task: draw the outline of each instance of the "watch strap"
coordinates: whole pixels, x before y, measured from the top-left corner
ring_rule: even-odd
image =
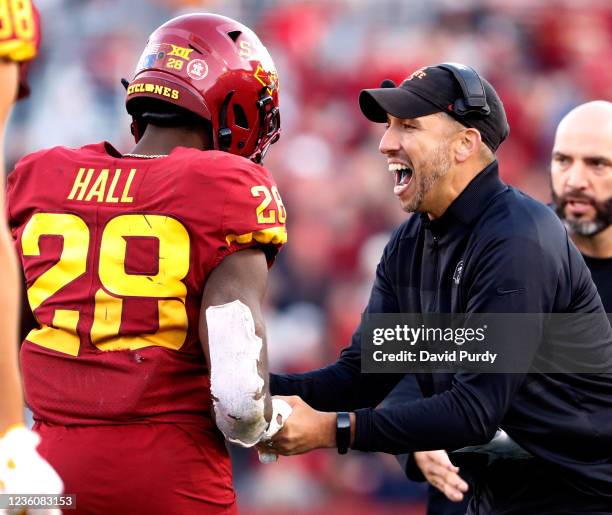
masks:
[[[346,454],[350,446],[351,429],[350,416],[348,412],[337,412],[336,429],[336,444],[339,454]]]

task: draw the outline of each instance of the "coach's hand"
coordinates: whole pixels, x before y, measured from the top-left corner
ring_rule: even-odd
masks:
[[[283,427],[269,442],[258,445],[258,449],[268,452],[287,456],[301,454],[317,448],[335,447],[336,413],[321,412],[313,409],[298,396],[279,396],[275,399],[281,399],[287,402],[292,408],[291,414],[285,422]]]
[[[445,450],[415,452],[414,455],[415,462],[429,483],[433,485],[445,495],[449,500],[457,502],[463,500],[463,495],[468,489],[468,485],[459,475],[459,468],[454,466],[450,460]]]
[[[6,433],[0,440],[0,493],[7,493],[20,495],[27,494],[37,494],[58,495],[63,492],[63,483],[51,465],[40,456],[36,449],[40,441],[40,436],[22,426],[15,426]],[[60,514],[60,510],[48,509],[40,509],[35,512],[42,515]],[[0,513],[4,512],[0,508]]]

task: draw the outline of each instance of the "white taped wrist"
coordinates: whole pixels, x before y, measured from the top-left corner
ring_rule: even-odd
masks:
[[[263,342],[255,333],[255,325],[251,310],[238,299],[230,303],[207,308],[206,313],[211,371],[211,391],[217,425],[228,440],[245,447],[251,447],[257,443],[266,429],[267,423],[264,417],[264,398],[263,393],[264,381],[257,369],[261,353]]]
[[[274,398],[272,399],[273,413],[271,421],[266,431],[262,436],[260,441],[263,442],[269,441],[274,435],[280,431],[291,414],[292,410],[291,406],[285,401],[281,399]],[[271,452],[264,452],[258,449],[259,459],[262,464],[268,464],[277,461],[278,456]]]
[[[269,440],[282,429],[286,420],[288,419],[292,412],[292,408],[286,401],[273,397],[272,402],[273,411],[272,418],[268,427],[262,436],[260,441],[264,442]]]

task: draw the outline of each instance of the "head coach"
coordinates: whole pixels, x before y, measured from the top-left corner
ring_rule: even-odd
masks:
[[[418,212],[395,230],[379,262],[366,313],[601,313],[599,330],[608,340],[611,329],[585,263],[553,210],[500,181],[495,152],[509,132],[503,105],[492,86],[468,66],[445,64],[419,69],[398,86],[386,80],[380,88],[361,91],[360,108],[370,121],[388,124],[379,146],[395,179],[394,191],[404,211]],[[491,470],[470,504],[469,513],[609,513],[612,506],[612,378],[606,374],[488,373],[418,374],[417,379],[424,398],[377,409],[378,405],[405,374],[361,373],[361,326],[334,365],[304,374],[271,375],[271,393],[286,396],[294,411],[282,431],[273,438],[268,450],[288,456],[323,447],[337,447],[342,454],[349,448],[369,452],[401,453],[435,449],[453,450],[467,446],[486,444],[500,427],[534,457],[527,466],[520,460],[513,469]],[[537,357],[544,333],[543,324],[531,323],[499,336],[501,345],[520,345],[523,351]],[[612,353],[610,344],[599,358],[609,364]],[[559,335],[559,344],[569,343],[575,334]]]
[[[556,130],[550,165],[553,207],[565,226],[573,242],[583,256],[606,311],[612,314],[612,102],[597,99],[575,107],[563,117]],[[465,513],[469,499],[475,488],[467,489],[466,480],[477,486],[476,476],[487,472],[481,468],[498,450],[503,450],[503,455],[497,458],[496,468],[503,466],[501,460],[508,459],[510,441],[501,435],[488,446],[482,446],[477,450],[462,451],[448,455],[444,450],[426,451],[398,455],[397,459],[409,478],[417,481],[426,479],[430,482],[427,513],[433,515],[457,515]],[[405,402],[410,398],[419,397],[420,393],[414,377],[409,373],[394,389],[384,401],[386,405]],[[500,449],[498,444],[503,441],[509,444]]]

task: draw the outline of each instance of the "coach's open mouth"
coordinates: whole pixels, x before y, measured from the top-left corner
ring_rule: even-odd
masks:
[[[395,174],[395,182],[396,186],[404,186],[408,184],[412,178],[413,174],[413,170],[408,166],[402,163],[390,163],[388,168],[390,172]]]

